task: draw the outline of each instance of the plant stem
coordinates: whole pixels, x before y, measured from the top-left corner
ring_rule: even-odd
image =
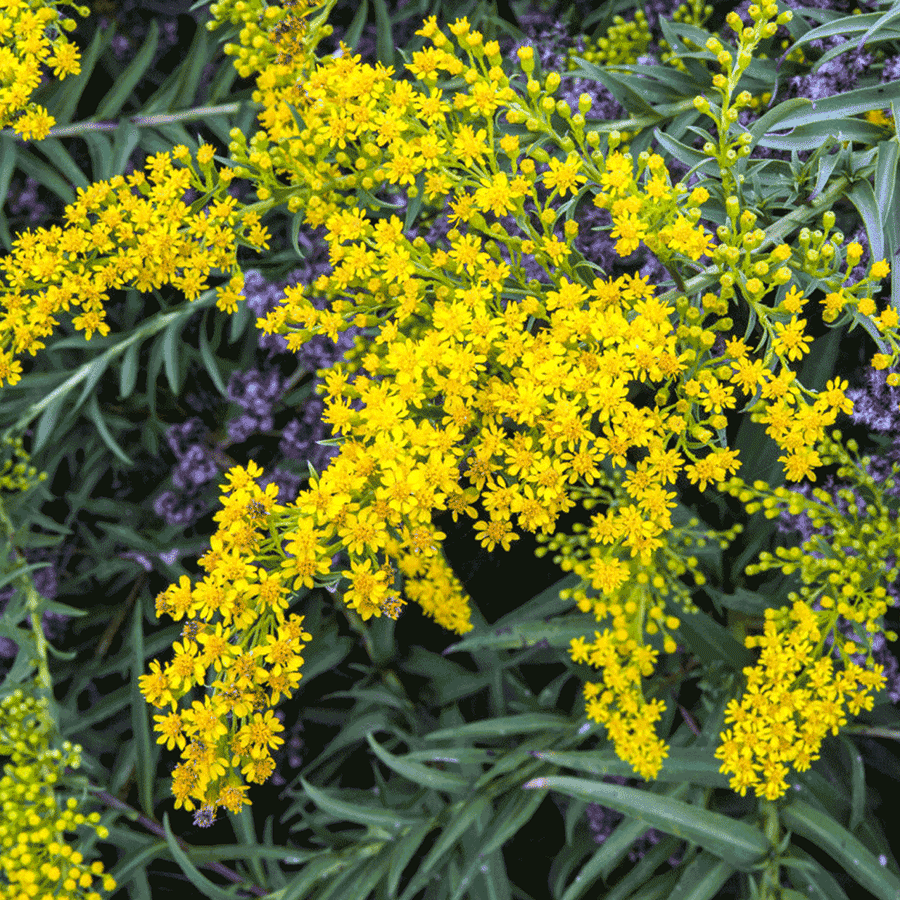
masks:
[[[199,107],[172,113],[164,113],[152,115],[136,115],[113,122],[87,121],[52,127],[46,137],[51,138],[76,137],[91,133],[114,133],[125,121],[137,127],[151,128],[178,122],[205,120],[214,115],[234,115],[239,113],[243,104],[251,101],[239,101],[215,106]],[[11,129],[3,129],[2,133],[15,137],[24,143],[25,141]]]
[[[91,792],[102,802],[111,808],[124,813],[131,819],[137,822],[148,831],[159,837],[166,839],[165,829],[158,822],[135,809],[128,804],[103,789],[95,789]],[[265,896],[268,892],[254,884],[248,883],[246,879],[234,870],[219,862],[199,862],[198,866],[213,871],[232,882],[241,885],[254,896]],[[176,834],[175,839],[181,849],[187,852],[193,848]]]

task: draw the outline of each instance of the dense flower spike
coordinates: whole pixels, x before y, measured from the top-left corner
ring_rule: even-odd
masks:
[[[884,667],[872,660],[879,637],[896,640],[898,635],[884,628],[884,616],[897,601],[887,587],[897,580],[897,512],[891,496],[897,463],[892,478],[880,484],[868,471],[870,459],[854,460],[840,444],[837,431],[821,448],[825,463],[838,462],[840,475],[858,487],[858,494],[845,487],[839,492],[839,503],[823,488],[812,489],[809,496],[782,488],[771,489],[764,481],[748,485],[734,477],[720,486],[744,503],[749,514],[762,510],[767,517],[803,517],[813,528],[800,547],[761,553],[759,562],[747,568],[750,575],[778,568],[786,575],[799,574],[801,589],[791,594],[792,607],[767,610],[763,635],[746,637],[745,645],[762,649],[756,666],[746,669],[747,685],[743,698],[731,702],[718,756],[723,761],[721,769],[731,775],[733,788],[743,793],[749,788],[772,800],[785,792],[790,767],[802,772],[818,757],[821,740],[847,722],[847,717],[872,707],[874,692],[885,686]]]
[[[160,710],[154,718],[159,743],[182,752],[182,761],[172,773],[176,805],[213,816],[220,805],[236,813],[246,802],[247,783],[266,781],[275,768],[270,751],[282,744],[281,726],[271,708],[293,693],[301,679],[302,651],[312,636],[303,629],[303,617],[285,613],[294,590],[285,576],[258,566],[259,559],[283,558],[292,551],[262,532],[268,520],[284,508],[276,504],[278,489],[273,483],[262,489],[256,482],[263,472],[252,463],[247,467],[233,467],[221,487],[223,508],[215,517],[219,525],[208,552],[200,561],[207,575],[193,587],[186,576],[157,597],[157,612],[185,622],[181,640],[174,644],[174,658],[163,667],[156,659],[139,683],[146,701]],[[195,688],[207,689],[203,701],[195,699]]]

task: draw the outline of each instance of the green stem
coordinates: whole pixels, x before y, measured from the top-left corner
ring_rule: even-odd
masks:
[[[7,429],[6,434],[13,435],[22,432],[28,425],[57,399],[64,396],[85,379],[99,364],[104,367],[133,344],[141,341],[162,330],[179,318],[188,316],[198,309],[208,307],[216,295],[215,290],[208,290],[197,299],[186,304],[173,311],[158,314],[137,328],[133,332],[113,346],[80,367],[68,378],[38,402],[31,405],[14,424]]]
[[[34,661],[37,666],[39,687],[44,691],[48,702],[53,703],[52,681],[49,669],[47,642],[43,630],[40,611],[41,599],[28,572],[24,572],[15,577],[13,583],[24,594],[35,642],[36,653]],[[15,527],[0,496],[0,523],[3,527],[8,547],[18,564],[27,565],[27,560],[15,544]],[[58,721],[58,717],[53,715],[54,721]]]
[[[866,736],[900,741],[900,731],[884,727],[874,726],[857,725],[847,727],[843,730],[848,733],[857,734]]]
[[[786,237],[797,228],[817,215],[820,209],[826,209],[841,196],[851,180],[846,176],[841,176],[837,181],[821,194],[813,205],[799,207],[789,214],[781,218],[768,229],[765,238],[757,249],[761,251],[771,245],[783,242]],[[688,280],[684,286],[686,290],[672,289],[659,297],[661,302],[673,302],[678,296],[705,289],[718,281],[720,270],[718,266],[713,265]]]
[[[247,100],[213,106],[199,107],[172,113],[149,115],[136,115],[114,122],[87,121],[52,127],[47,137],[51,138],[76,137],[91,133],[113,133],[125,122],[140,127],[150,128],[180,122],[203,120],[216,115],[237,115]],[[3,129],[2,134],[12,136],[23,142],[26,142],[11,129]]]
[[[781,829],[777,806],[773,801],[762,799],[760,803],[760,810],[763,816],[763,829],[771,847],[771,853],[763,872],[760,887],[760,900],[777,900],[780,896],[780,863],[777,854],[777,850],[781,834]]]

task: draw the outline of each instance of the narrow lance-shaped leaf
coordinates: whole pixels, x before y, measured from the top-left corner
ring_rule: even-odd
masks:
[[[764,834],[758,829],[742,821],[668,797],[633,788],[562,776],[552,776],[532,780],[523,786],[527,789],[548,789],[601,804],[638,819],[657,829],[695,843],[740,869],[749,870],[769,851],[769,844]]]
[[[830,855],[850,876],[870,893],[881,900],[896,900],[900,895],[900,878],[882,866],[870,850],[850,832],[829,816],[802,801],[794,801],[782,810],[782,821],[787,828],[807,839]]]

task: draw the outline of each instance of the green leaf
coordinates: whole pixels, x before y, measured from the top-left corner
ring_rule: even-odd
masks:
[[[646,116],[656,119],[663,119],[662,115],[652,106],[635,90],[630,86],[625,78],[602,68],[582,58],[574,57],[571,62],[577,67],[569,73],[601,83],[626,110],[630,115]]]
[[[578,900],[599,878],[606,881],[614,870],[619,866],[646,831],[646,824],[633,818],[627,818],[616,826],[599,849],[595,850],[580,868],[562,895],[561,900]]]
[[[735,872],[735,868],[724,860],[710,853],[700,852],[683,871],[678,881],[669,896],[670,900],[712,900],[719,895],[719,891],[731,875]]]
[[[163,818],[163,825],[167,844],[174,859],[194,887],[210,900],[235,900],[232,892],[227,891],[213,883],[202,874],[191,861],[186,852],[180,847],[170,826],[167,811]]]
[[[32,453],[38,453],[43,447],[56,427],[65,405],[66,395],[62,392],[51,401],[41,414],[35,427],[32,449]]]
[[[127,454],[113,437],[108,428],[100,409],[96,394],[89,398],[85,413],[94,424],[98,433],[105,444],[118,459],[128,466],[134,466],[134,462]]]
[[[119,395],[120,399],[127,399],[133,392],[136,385],[139,366],[139,358],[140,348],[138,343],[132,343],[126,350],[124,354],[119,374]]]
[[[787,150],[817,150],[830,138],[834,138],[841,142],[853,141],[868,144],[874,143],[883,137],[884,129],[863,119],[845,118],[835,117],[831,119],[794,126],[791,131],[784,135],[770,133],[760,138],[759,145],[770,149]]]
[[[230,325],[229,342],[233,344],[238,342],[241,339],[250,323],[255,317],[250,307],[245,303],[239,303],[236,312],[230,316]]]
[[[345,900],[350,897],[356,900],[366,900],[376,884],[386,876],[388,861],[386,855],[376,859],[361,858],[348,872],[333,880],[326,890],[317,896],[317,900]]]
[[[91,170],[94,181],[110,179],[115,173],[111,170],[112,150],[112,141],[108,135],[100,132],[87,131],[83,136],[88,148],[91,160]]]
[[[2,209],[8,194],[10,181],[17,164],[18,148],[16,140],[9,134],[0,134],[0,201],[0,236],[7,251],[11,250],[13,241],[6,216]]]
[[[717,606],[742,612],[748,615],[761,617],[765,615],[765,610],[774,606],[769,599],[760,593],[743,588],[739,588],[732,594],[726,594],[705,584],[704,588],[712,597]],[[803,384],[808,383],[803,380]]]
[[[870,247],[870,257],[873,262],[884,259],[885,254],[884,241],[884,228],[877,200],[874,192],[868,181],[861,180],[853,184],[852,189],[848,192],[847,197],[854,205],[859,213],[865,226]]]
[[[249,849],[255,850],[264,848],[259,847],[251,809],[244,805],[238,813],[228,812],[228,819],[237,838]],[[265,885],[266,877],[259,855],[251,854],[248,858],[252,875],[258,885]],[[284,855],[284,848],[272,848],[272,850],[280,850],[282,860]]]
[[[391,20],[385,0],[373,0],[375,9],[376,27],[376,53],[378,61],[386,67],[394,65],[394,51],[395,43],[393,38]]]
[[[823,153],[819,156],[816,183],[813,192],[808,199],[811,201],[821,193],[825,188],[838,165],[846,156],[839,147],[836,152],[830,153]],[[833,138],[826,138],[826,144],[835,142]]]
[[[161,340],[161,349],[167,381],[174,395],[180,395],[184,373],[183,369],[184,355],[184,349],[181,345],[180,336],[181,328],[184,324],[184,320],[176,320],[164,330]]]
[[[800,111],[808,109],[810,102],[807,98],[791,98],[768,110],[754,122],[748,129],[752,139],[750,144],[751,150],[759,142],[761,138],[777,127],[783,127],[781,123]]]
[[[491,806],[489,798],[483,795],[476,796],[453,804],[451,821],[442,827],[440,835],[401,896],[401,900],[410,900],[427,880],[432,870],[443,857],[450,852],[462,836]]]
[[[900,143],[895,135],[889,140],[882,141],[878,146],[878,154],[876,166],[875,185],[876,206],[886,214],[891,208],[894,198],[898,169],[898,160],[900,160]]]
[[[207,320],[209,313],[208,311],[204,316],[204,318],[199,330],[199,349],[202,362],[214,385],[222,397],[227,397],[227,392],[224,380],[220,371],[218,363],[212,351],[206,331]]]
[[[545,798],[539,794],[530,795],[510,794],[492,818],[487,830],[478,837],[478,852],[472,857],[455,890],[451,896],[451,900],[461,900],[482,867],[484,858],[498,850],[520,830],[532,817]]]
[[[98,107],[95,115],[98,120],[117,118],[123,106],[152,63],[158,44],[159,25],[156,18],[152,17],[146,40],[128,67],[116,77],[113,88],[104,98]]]
[[[18,167],[24,174],[33,178],[46,188],[58,196],[67,205],[74,202],[76,198],[75,192],[67,179],[63,177],[52,167],[35,156],[32,148],[20,148]]]
[[[461,640],[447,648],[443,653],[468,652],[487,649],[498,650],[519,650],[537,646],[550,647],[568,647],[572,640],[591,632],[596,625],[596,618],[591,614],[579,615],[573,614],[545,620],[504,625],[497,623],[487,631],[474,630]]]
[[[850,794],[851,812],[849,825],[850,831],[855,831],[862,822],[865,814],[866,800],[866,789],[865,768],[862,756],[854,743],[844,735],[840,735],[839,739],[848,755],[850,767]]]
[[[879,864],[878,859],[852,834],[831,818],[804,802],[795,800],[783,808],[781,816],[783,824],[792,831],[805,838],[826,852],[858,883],[880,900],[896,900],[900,895],[900,878]]]
[[[525,713],[518,715],[492,718],[487,720],[470,722],[453,728],[441,729],[430,733],[425,736],[427,740],[461,739],[482,740],[489,738],[506,737],[510,735],[546,731],[561,731],[569,729],[573,724],[571,719],[557,715],[545,713]]]
[[[496,851],[483,859],[480,872],[485,884],[485,900],[512,900],[512,891],[502,851]]]
[[[896,29],[897,28],[888,30],[886,26],[900,19],[900,7],[891,7],[873,23],[869,27],[860,39],[857,45],[857,50],[862,50],[865,44],[869,42],[876,36],[882,40],[893,40],[900,36],[900,30]],[[880,31],[885,33],[879,34]]]
[[[396,896],[398,885],[403,872],[418,850],[422,843],[434,828],[434,822],[426,821],[410,827],[403,836],[396,840],[390,858],[390,864],[386,881],[386,888],[387,896],[393,900]]]
[[[672,855],[678,851],[682,844],[680,840],[671,836],[666,836],[657,844],[649,849],[631,870],[617,882],[614,887],[605,894],[603,900],[624,900],[630,896],[634,890],[647,883],[650,877],[658,868],[666,863]],[[570,893],[574,894],[571,886]]]
[[[173,98],[173,108],[178,109],[188,109],[194,102],[204,69],[214,56],[216,52],[216,40],[205,27],[197,27],[191,46],[187,51],[184,62],[178,71],[178,91]]]
[[[367,738],[368,742],[375,754],[383,763],[403,777],[427,789],[445,791],[453,793],[468,787],[470,783],[467,779],[458,774],[446,772],[426,766],[421,763],[409,761],[408,758],[395,755],[385,749],[369,734]]]
[[[891,102],[900,100],[900,81],[885,84],[865,87],[845,92],[841,94],[815,101],[803,100],[803,109],[798,105],[796,110],[780,119],[777,124],[779,130],[840,119],[887,107]]]
[[[145,659],[142,616],[143,612],[141,601],[135,602],[132,632],[132,676],[131,680],[132,702],[132,727],[135,738],[136,764],[136,777],[140,806],[148,816],[154,817],[153,789],[158,758],[158,746],[152,741],[147,702],[141,693],[138,679],[144,672]]]
[[[363,0],[344,36],[343,40],[351,50],[355,51],[363,29],[367,20],[369,7],[368,0]]]
[[[653,131],[657,142],[677,160],[690,169],[714,162],[707,155],[679,141],[657,128]]]
[[[75,187],[86,188],[89,184],[88,178],[77,164],[59,139],[49,137],[40,142],[40,150],[62,175]]]
[[[689,647],[705,665],[711,665],[726,659],[737,671],[754,663],[754,656],[750,650],[745,647],[725,628],[717,623],[707,613],[680,613],[678,633]]]
[[[552,776],[532,780],[524,785],[525,789],[556,790],[569,796],[577,797],[609,807],[667,833],[695,843],[743,871],[752,869],[769,850],[768,841],[760,830],[742,821],[675,799],[635,788],[561,776]]]
[[[409,826],[421,822],[421,816],[405,813],[399,810],[362,806],[355,797],[354,801],[343,800],[309,784],[302,776],[300,780],[308,797],[318,808],[342,822],[353,822],[370,827],[383,829],[393,833],[404,826]]]
[[[108,165],[111,175],[122,174],[130,157],[140,141],[140,130],[130,121],[122,120],[113,133],[113,142]]]
[[[306,864],[303,869],[285,888],[270,895],[270,900],[308,900],[312,886],[330,876],[337,877],[349,864],[335,853],[326,853],[322,858],[313,860]]]
[[[868,13],[868,14],[844,16],[833,20],[808,31],[794,43],[793,47],[796,48],[827,37],[838,36],[849,42],[849,38],[857,34],[864,34],[883,17],[881,13]]]
[[[659,783],[688,783],[714,787],[727,788],[729,784],[728,776],[719,771],[721,764],[710,751],[695,747],[681,748],[670,747],[669,752],[656,778]],[[585,751],[535,751],[533,755],[537,758],[557,766],[571,769],[597,776],[615,776],[634,777],[634,770],[631,764],[621,759],[613,751],[589,750]]]

